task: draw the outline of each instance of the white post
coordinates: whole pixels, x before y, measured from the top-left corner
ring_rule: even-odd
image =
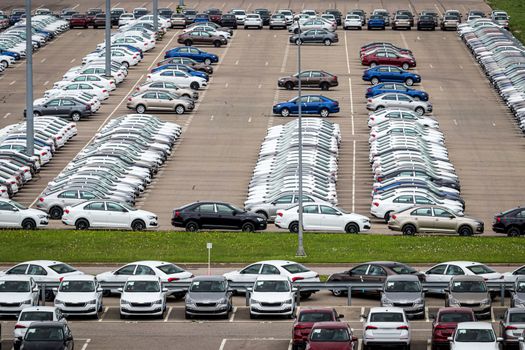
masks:
[[[208,275],[211,275],[211,250],[213,246],[213,244],[211,243],[207,243],[208,257]]]

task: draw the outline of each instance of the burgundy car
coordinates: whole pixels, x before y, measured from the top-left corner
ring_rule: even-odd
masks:
[[[89,25],[93,25],[94,20],[96,15],[104,12],[99,8],[91,8],[86,12],[86,16],[88,24]]]
[[[79,27],[88,28],[88,20],[86,16],[87,15],[79,14],[73,14],[69,22],[70,29],[71,28]]]
[[[297,350],[305,347],[312,328],[316,322],[339,322],[344,315],[338,314],[336,310],[332,308],[317,308],[315,309],[301,309],[294,322],[292,333],[292,346],[293,350]]]
[[[346,322],[320,322],[313,325],[306,348],[306,350],[353,350],[358,348],[357,339],[353,334],[349,326]]]
[[[215,8],[211,8],[206,11],[207,15],[208,13],[209,19],[210,21],[215,23],[220,24],[222,19],[222,11],[219,9]]]
[[[369,54],[361,57],[361,61],[362,65],[373,67],[380,65],[388,65],[400,67],[406,70],[412,67],[416,67],[416,61],[412,56],[406,55],[402,55],[395,53],[391,51],[383,50],[379,50]]]
[[[437,350],[441,348],[448,348],[449,344],[448,337],[452,336],[458,323],[463,322],[470,322],[475,321],[475,316],[471,308],[465,308],[445,307],[439,309],[437,315],[436,315],[432,324],[432,350]]]

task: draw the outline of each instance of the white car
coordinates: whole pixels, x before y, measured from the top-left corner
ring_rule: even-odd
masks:
[[[67,325],[67,320],[58,308],[51,306],[32,306],[24,309],[19,313],[17,321],[15,325],[13,333],[14,343],[13,345],[14,349],[20,349],[20,346],[29,326],[34,322],[43,322],[52,321],[66,323]]]
[[[431,113],[433,108],[431,102],[420,101],[416,100],[405,94],[399,93],[385,93],[369,98],[368,97],[366,108],[372,111],[378,111],[387,108],[403,108],[408,109],[415,112],[419,115],[423,115],[426,113]]]
[[[27,208],[12,200],[4,198],[0,198],[0,227],[5,228],[22,228],[28,230],[44,227],[48,225],[49,219],[47,213],[37,209]]]
[[[160,261],[137,261],[125,265],[113,271],[110,271],[99,274],[96,277],[99,282],[126,282],[130,276],[149,275],[153,275],[159,277],[161,282],[190,281],[194,276],[192,273],[187,271],[172,263]],[[174,294],[176,298],[184,296],[185,292],[170,291],[169,295]],[[106,291],[108,292],[115,293],[118,292],[117,288]]]
[[[128,316],[145,316],[143,315],[156,316],[163,319],[166,308],[166,295],[168,291],[167,289],[162,287],[160,277],[144,275],[142,276],[134,276],[129,278],[123,288],[118,288],[121,293],[120,304],[120,315],[121,319],[125,319]]]
[[[504,281],[503,275],[495,271],[486,265],[478,262],[464,261],[451,261],[438,264],[423,272],[426,276],[425,280],[428,282],[434,282],[449,283],[453,276],[458,275],[477,275],[482,277],[488,281]],[[443,289],[433,290],[429,289],[429,292],[443,293]]]
[[[148,74],[146,82],[151,82],[162,81],[171,82],[182,88],[192,88],[193,90],[197,90],[208,85],[205,79],[201,77],[191,75],[183,71],[179,70],[170,69],[166,69],[154,73]]]
[[[64,315],[81,315],[98,317],[99,312],[101,312],[103,307],[102,300],[102,289],[94,276],[88,275],[80,275],[76,276],[68,276],[63,278],[59,286],[56,290],[56,295],[54,300],[54,304]]]
[[[313,29],[326,30],[330,32],[334,32],[337,28],[337,24],[321,18],[312,18],[307,20],[302,23],[298,22],[294,22],[288,29],[288,31],[297,34],[298,34],[300,29],[304,33],[305,31]]]
[[[59,282],[61,278],[68,276],[79,275],[83,275],[84,273],[67,264],[58,261],[42,260],[34,260],[20,263],[4,271],[0,271],[0,276],[11,275],[27,275],[33,277],[37,283],[55,282]]]
[[[370,309],[363,327],[363,349],[371,349],[372,346],[393,345],[400,345],[405,349],[409,349],[411,341],[411,328],[404,311],[402,308],[392,307],[374,307]]]
[[[426,116],[421,116],[412,111],[403,109],[399,109],[387,108],[374,113],[370,114],[368,120],[368,125],[370,128],[376,125],[380,125],[384,122],[391,121],[403,121],[409,123],[416,123],[420,125],[429,127],[435,129],[439,128],[439,123],[436,119]]]
[[[92,200],[72,206],[69,206],[64,209],[64,213],[62,217],[62,222],[67,225],[75,226],[78,230],[93,228],[108,228],[131,229],[136,231],[140,231],[146,229],[158,227],[158,218],[156,214],[146,211],[134,208],[124,203],[107,200]]]
[[[293,23],[294,15],[292,11],[287,9],[280,9],[276,11],[275,14],[279,14],[284,15],[287,25],[291,25]]]
[[[512,271],[503,273],[503,277],[506,282],[515,282],[518,277],[524,275],[525,275],[525,265],[523,266],[521,266],[516,269]]]
[[[265,275],[257,278],[252,289],[247,291],[250,292],[249,305],[250,318],[254,319],[260,316],[274,315],[285,316],[292,318],[294,317],[296,308],[295,297],[295,288],[293,288],[288,277],[276,275]]]
[[[183,33],[192,32],[190,31],[199,30],[204,30],[207,32],[211,33],[212,35],[221,36],[227,39],[231,39],[231,34],[228,32],[219,30],[205,23],[201,23],[203,24],[197,24],[189,28],[183,29]]]
[[[111,60],[120,63],[126,67],[135,66],[140,62],[140,53],[135,53],[131,54],[122,50],[111,50]],[[105,52],[96,53],[88,55],[82,59],[83,64],[88,64],[96,62],[105,62]]]
[[[238,25],[243,25],[246,17],[246,13],[244,10],[240,9],[232,9],[230,12],[235,15],[236,21]]]
[[[253,28],[254,27],[258,29],[262,29],[263,27],[263,21],[259,14],[247,14],[245,18],[244,25],[244,29],[247,29],[251,27]]]
[[[345,18],[343,24],[343,29],[346,29],[344,30],[355,28],[361,30],[362,28],[362,21],[361,16],[352,14],[348,14]]]
[[[159,27],[166,29],[171,27],[171,23],[170,20],[165,18],[161,16],[157,16]],[[148,14],[150,15],[145,15],[137,19],[137,23],[144,22],[146,22],[152,24],[154,23],[154,18],[152,14]]]
[[[16,315],[21,312],[25,308],[38,305],[39,297],[39,289],[34,279],[30,276],[23,276],[15,275],[13,276],[4,276],[0,277],[0,315]]]
[[[96,96],[100,100],[106,100],[109,96],[109,91],[103,87],[99,86],[93,83],[82,82],[84,83],[71,83],[62,87],[61,89],[53,89],[45,91],[44,97],[49,97],[56,96],[63,91],[76,91],[80,90]]]
[[[347,213],[336,207],[325,204],[309,204],[303,206],[303,227],[305,231],[334,231],[352,233],[366,232],[370,229],[371,225],[369,218],[355,213]],[[298,206],[293,207],[285,210],[278,210],[275,220],[275,225],[280,228],[289,230],[293,233],[298,232],[299,227],[298,220]]]
[[[111,91],[116,90],[116,84],[114,78],[108,78],[104,76],[92,74],[88,74],[86,75],[80,75],[72,78],[72,80],[62,80],[54,83],[53,88],[56,89],[60,89],[69,84],[73,82],[83,82],[94,83],[99,85]]]
[[[450,342],[450,350],[500,350],[500,344],[504,339],[496,336],[491,324],[487,322],[461,322],[463,323],[458,323],[453,336],[449,338]]]
[[[134,15],[131,13],[122,13],[124,14],[120,15],[118,25],[119,27],[132,23],[136,22]]]
[[[0,53],[0,66],[7,68],[13,65],[15,61],[13,57],[5,55],[1,55]]]

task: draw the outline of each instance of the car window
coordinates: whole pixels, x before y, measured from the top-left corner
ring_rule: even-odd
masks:
[[[339,213],[336,209],[326,206],[322,205],[320,206],[321,212],[322,214],[331,215],[338,215]]]
[[[47,103],[47,106],[51,107],[55,107],[59,105],[60,100],[56,99],[55,100],[51,100],[51,101]]]
[[[495,271],[488,267],[484,265],[473,265],[475,266],[470,266],[466,268],[477,275],[482,274],[494,273]]]
[[[89,204],[84,207],[85,210],[92,210],[103,211],[105,210],[104,203],[105,202],[94,202]]]
[[[386,95],[382,97],[382,100],[393,101],[397,100],[396,99],[396,96],[391,94],[387,95]]]
[[[251,265],[240,271],[240,274],[259,274],[262,264],[253,264],[255,265]]]
[[[115,272],[115,275],[131,275],[134,273],[136,266],[137,265],[129,265],[125,266]]]
[[[448,217],[446,218],[453,216],[451,213],[443,209],[439,208],[435,208],[433,209],[434,213],[434,216],[439,217]]]
[[[375,313],[370,314],[370,322],[404,322],[403,314],[402,313],[394,312],[379,312]]]
[[[96,198],[96,196],[90,192],[82,191],[80,191],[80,198],[83,199],[90,200]]]
[[[301,264],[293,263],[294,264],[283,265],[282,267],[291,274],[295,274],[309,272],[310,270]]]
[[[180,273],[185,271],[184,270],[177,266],[173,264],[164,264],[166,265],[157,266],[157,269],[168,275]]]
[[[127,212],[127,210],[119,204],[110,202],[106,202],[107,211],[116,212]]]
[[[14,208],[15,207],[10,204],[6,202],[0,202],[0,211],[13,211]]]
[[[78,198],[78,192],[76,191],[67,191],[63,192],[56,197],[60,198],[74,199]]]
[[[420,209],[413,210],[411,213],[412,216],[432,216],[432,212],[431,208],[418,208]]]
[[[215,205],[213,204],[202,204],[196,209],[198,210],[202,213],[215,213]]]
[[[63,100],[65,99],[61,100],[61,106],[75,106],[75,103],[69,100]]]
[[[433,204],[433,201],[430,200],[424,197],[420,196],[415,196],[415,200],[417,204]]]
[[[397,95],[399,101],[408,102],[412,100],[408,97],[404,95]]]
[[[440,265],[436,266],[427,271],[426,274],[440,275],[444,274],[446,269],[447,265]]]
[[[288,195],[281,197],[276,200],[275,203],[276,204],[290,204],[292,201],[292,195]]]
[[[30,275],[47,275],[47,271],[42,267],[38,265],[34,265],[32,263],[29,267],[27,274]]]
[[[398,197],[392,201],[395,203],[411,204],[414,203],[413,196],[409,195],[405,196],[402,196]]]
[[[446,275],[463,275],[465,274],[463,270],[459,266],[453,265],[449,265],[449,266],[446,272]]]
[[[20,275],[25,274],[26,271],[28,266],[27,264],[22,264],[14,267],[7,271],[6,274],[11,275]]]
[[[262,270],[261,269],[261,274],[266,275],[270,275],[274,274],[275,275],[279,275],[280,273],[280,271],[275,266],[267,264],[264,264]]]
[[[354,275],[365,275],[367,270],[368,270],[369,265],[365,265],[360,265],[350,270],[351,274]]]
[[[525,313],[523,312],[512,312],[514,313],[510,313],[509,321],[512,323],[525,323]]]
[[[298,321],[301,322],[309,322],[313,323],[320,322],[327,322],[334,321],[333,313],[331,312],[301,312],[299,316]]]
[[[317,96],[310,96],[309,98],[309,102],[312,103],[317,103],[322,102],[321,98]]]
[[[452,312],[450,313],[441,313],[438,320],[439,322],[448,323],[452,323],[469,322],[474,321],[473,315],[471,313],[463,312]]]
[[[230,207],[226,205],[222,204],[216,204],[217,212],[220,214],[226,214],[231,215],[233,211],[234,210]]]
[[[524,266],[520,268],[515,271],[514,271],[513,275],[525,275],[525,266]]]
[[[39,322],[48,321],[53,321],[53,312],[41,311],[29,311],[25,312],[22,312],[20,316],[19,321],[41,321]]]
[[[303,213],[314,214],[315,214],[319,213],[317,205],[308,205],[303,207]]]
[[[147,93],[143,95],[142,98],[147,99],[156,99],[157,97],[156,93]]]
[[[143,265],[138,265],[136,271],[135,270],[135,275],[155,275],[155,272],[150,267]]]
[[[385,270],[382,267],[374,265],[371,265],[369,270],[368,271],[367,275],[374,276],[385,276],[387,275]]]

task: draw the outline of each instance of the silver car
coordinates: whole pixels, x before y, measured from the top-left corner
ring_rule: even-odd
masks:
[[[101,198],[100,196],[88,190],[78,190],[67,190],[57,191],[52,193],[44,194],[40,197],[36,204],[37,208],[48,213],[51,219],[59,219],[62,217],[64,208],[68,206],[72,206],[88,200]]]
[[[285,16],[281,14],[275,14],[271,16],[269,24],[269,29],[280,28],[285,29],[287,28],[287,24]]]
[[[397,93],[384,93],[368,99],[367,104],[367,109],[373,111],[377,111],[383,109],[392,107],[395,108],[405,108],[414,111],[419,115],[423,115],[426,113],[431,113],[433,108],[431,102],[420,101],[416,100],[405,94]]]
[[[232,292],[229,288],[228,282],[224,276],[199,276],[194,278],[189,288],[185,298],[185,316],[187,320],[195,316],[219,316],[228,319],[233,308],[232,303]]]
[[[417,276],[413,275],[389,275],[386,280],[381,295],[381,306],[386,307],[398,307],[403,309],[408,318],[425,318],[425,308],[424,291]]]
[[[511,307],[525,308],[525,275],[521,275],[516,278],[514,287],[511,293]]]
[[[293,192],[289,192],[287,193],[282,193],[278,196],[268,202],[252,204],[248,204],[245,206],[245,210],[257,213],[265,216],[268,221],[274,221],[278,210],[284,210],[289,208],[297,204],[299,199],[299,195]],[[315,196],[311,195],[303,195],[303,203],[320,203],[329,205],[331,204]]]
[[[158,89],[163,90],[169,90],[169,92],[180,95],[182,97],[191,98],[189,99],[197,100],[199,96],[198,92],[188,88],[182,88],[178,87],[175,83],[163,81],[157,81],[153,82],[147,82],[142,84],[136,88],[136,92],[142,92],[153,89],[158,90]]]
[[[499,325],[500,331],[500,335],[503,339],[503,347],[508,349],[513,346],[518,345],[519,338],[523,336],[523,333],[525,329],[525,309],[521,308],[514,308],[510,307],[512,308],[507,309],[501,318]]]

